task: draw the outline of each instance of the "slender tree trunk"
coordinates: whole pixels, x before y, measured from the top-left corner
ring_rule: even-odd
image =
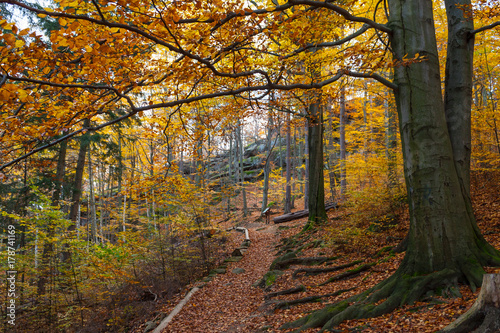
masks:
[[[299,182],[300,186],[299,190],[302,195],[304,194],[303,172],[302,168],[304,159],[303,149],[302,130],[299,126],[298,128],[298,135],[299,139],[297,145],[297,156],[298,162],[296,168],[297,166],[297,178]]]
[[[63,186],[64,177],[66,165],[66,160],[68,140],[64,140],[60,145],[56,172],[55,183],[55,188],[52,197],[52,205],[57,206],[61,197]]]
[[[242,194],[243,206],[243,216],[247,216],[248,215],[248,211],[246,193],[244,181],[244,150],[242,136],[242,126],[240,122],[241,121],[238,121],[238,125],[236,130],[236,134],[239,145],[239,153],[240,175],[240,182]]]
[[[267,134],[266,147],[266,151],[267,155],[265,160],[264,173],[263,196],[261,210],[262,213],[268,206],[268,195],[269,187],[270,165],[270,160],[272,152],[272,144],[273,120],[271,111],[269,111],[268,118]]]
[[[368,152],[368,137],[369,139],[368,132],[368,114],[367,110],[368,100],[368,90],[367,85],[365,80],[364,84],[364,88],[363,107],[363,150],[362,154],[365,161],[366,163]]]
[[[291,126],[290,113],[287,113],[286,124],[286,183],[285,198],[284,213],[286,214],[291,212],[291,169],[292,171],[291,164]]]
[[[296,190],[297,176],[298,159],[297,150],[297,128],[295,125],[294,127],[293,146],[292,151],[293,155],[291,164],[292,172],[292,178],[293,178],[291,190],[292,194],[291,197],[291,208],[294,209],[295,207]]]
[[[305,177],[304,186],[304,209],[308,209],[309,207],[309,165],[310,167],[309,158],[309,142],[310,122],[309,117],[306,117],[305,132],[305,136],[304,134],[305,140],[304,150],[305,160],[305,166],[304,179]]]
[[[82,194],[82,190],[83,176],[85,165],[86,154],[90,144],[90,138],[88,133],[81,136],[80,140],[80,144],[75,173],[70,211],[69,219],[74,222],[68,228],[69,232],[78,228],[79,231],[80,217],[80,202]],[[69,246],[65,245],[65,249],[62,253],[62,261],[67,262],[70,258],[71,254],[67,248]],[[84,127],[89,127],[91,122],[87,118],[84,122]]]
[[[123,196],[123,202],[122,219],[122,231],[125,232],[126,230],[126,226],[127,208],[127,196],[126,192]]]
[[[229,217],[231,206],[231,192],[230,188],[232,188],[232,160],[233,144],[232,135],[230,135],[229,138],[229,142],[228,163],[228,171],[227,184],[228,188],[227,201],[227,211]]]
[[[99,162],[98,167],[98,173],[99,195],[99,210],[100,212],[99,217],[99,221],[100,227],[99,229],[101,242],[104,242],[103,223],[105,211],[104,203],[105,193],[104,174],[105,172],[104,167],[102,162]]]
[[[340,195],[343,200],[346,193],[347,182],[346,179],[346,150],[345,131],[346,119],[345,96],[345,87],[341,87],[340,106],[340,123],[339,127],[340,137]]]
[[[69,217],[71,221],[76,221],[77,216],[79,208],[82,191],[83,174],[85,166],[86,153],[90,143],[88,134],[81,136],[80,142],[80,146],[78,155],[74,181],[73,186],[73,190],[71,204],[70,215]],[[83,126],[88,127],[90,124],[90,120],[86,119]],[[75,230],[75,225],[70,226],[70,230]]]
[[[329,108],[329,113],[328,117],[329,117],[328,125],[330,132],[328,138],[328,167],[330,184],[330,188],[332,200],[335,203],[337,199],[336,196],[336,187],[338,182],[339,182],[336,171],[337,161],[337,153],[335,150],[334,143],[333,134],[335,130],[333,126],[333,121],[334,115],[333,108],[330,103]]]
[[[88,163],[89,185],[89,206],[90,210],[88,212],[88,220],[87,218],[88,223],[91,223],[91,241],[97,244],[97,227],[96,210],[94,190],[94,178],[93,173],[94,175],[91,157],[91,151],[89,148],[88,153]]]

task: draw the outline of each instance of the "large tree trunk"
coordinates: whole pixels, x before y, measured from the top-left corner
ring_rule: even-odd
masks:
[[[308,203],[309,219],[306,228],[313,224],[320,223],[328,219],[325,208],[324,199],[324,184],[323,161],[323,119],[322,108],[318,100],[317,102],[311,104],[309,108],[308,147],[309,154],[308,195]]]
[[[387,102],[389,100],[389,96],[386,96],[386,101],[384,105],[385,109],[386,125],[385,133],[386,131],[386,148],[385,153],[388,165],[388,171],[387,175],[388,179],[388,190],[392,192],[393,187],[396,185],[397,175],[397,162],[396,157],[397,141],[396,115],[391,103]]]
[[[463,188],[464,195],[470,197],[470,164],[471,142],[471,116],[474,38],[468,33],[474,29],[473,21],[464,17],[464,9],[457,6],[470,6],[471,0],[444,0],[448,19],[448,40],[445,79],[445,86],[444,105],[448,128],[450,135],[456,169]]]
[[[456,272],[459,279],[474,286],[481,285],[483,271],[482,266],[491,262],[492,254],[498,260],[498,253],[488,245],[478,231],[471,209],[467,191],[462,191],[463,187],[470,185],[460,181],[453,152],[451,135],[461,135],[462,130],[449,133],[442,99],[439,63],[432,9],[432,0],[402,2],[393,0],[389,2],[393,32],[391,43],[395,58],[401,62],[405,55],[413,56],[417,54],[426,55],[426,60],[409,66],[396,66],[395,71],[395,81],[399,88],[396,93],[396,100],[400,121],[400,128],[404,160],[405,175],[409,197],[410,215],[410,228],[407,254],[399,270],[407,274],[425,274],[448,269]],[[469,67],[466,57],[460,60],[448,63],[448,74],[454,72],[453,66],[459,66],[456,71]],[[461,94],[471,95],[471,91],[464,89]],[[458,122],[468,122],[463,117]],[[468,168],[459,169],[459,174]]]

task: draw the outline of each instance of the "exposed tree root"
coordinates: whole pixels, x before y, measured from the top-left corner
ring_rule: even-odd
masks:
[[[322,286],[326,284],[338,281],[355,276],[366,270],[370,269],[373,266],[377,264],[375,263],[368,263],[370,264],[366,264],[359,266],[356,268],[334,276],[330,278],[325,282],[318,286]]]
[[[296,293],[305,291],[306,290],[305,286],[301,285],[300,286],[284,290],[271,293],[265,295],[265,299],[268,299],[274,297]]]
[[[477,300],[469,310],[444,329],[438,333],[463,333],[474,332],[479,333],[500,332],[500,274],[485,274],[483,277],[483,281],[482,288]]]
[[[290,265],[320,265],[328,261],[332,261],[338,259],[338,257],[304,257],[302,258],[292,258],[278,262],[272,267],[275,269],[285,269],[289,268]]]
[[[304,268],[298,269],[293,272],[292,277],[295,278],[301,273],[305,273],[306,276],[311,275],[315,275],[325,273],[332,272],[344,269],[345,268],[351,267],[360,263],[364,261],[362,260],[358,260],[353,262],[333,267],[321,268]]]
[[[299,328],[294,332],[300,332],[309,328],[313,328],[322,327],[322,331],[331,330],[336,326],[345,320],[367,318],[379,316],[390,312],[397,308],[406,304],[412,304],[418,300],[429,291],[434,291],[439,287],[456,285],[461,274],[458,271],[447,269],[424,276],[409,276],[400,268],[394,275],[368,290],[364,292],[337,303],[329,305],[322,309],[312,313],[294,322],[283,325],[282,329]]]
[[[289,307],[294,305],[312,302],[319,302],[323,298],[337,296],[345,292],[350,291],[354,289],[356,289],[356,287],[340,290],[336,292],[322,295],[315,295],[302,298],[293,300],[288,300],[279,302],[275,305],[275,309],[289,308]]]

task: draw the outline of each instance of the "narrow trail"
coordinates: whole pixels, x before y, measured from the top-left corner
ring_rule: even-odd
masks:
[[[219,274],[194,295],[163,332],[168,333],[190,332],[209,333],[255,332],[266,326],[272,326],[266,320],[264,301],[264,291],[259,287],[251,286],[254,282],[258,281],[268,270],[274,258],[275,251],[273,245],[279,238],[277,234],[277,225],[258,223],[252,223],[252,227],[248,227],[251,246],[240,262],[229,263],[226,274]],[[244,268],[244,273],[236,274],[231,272],[236,268]]]

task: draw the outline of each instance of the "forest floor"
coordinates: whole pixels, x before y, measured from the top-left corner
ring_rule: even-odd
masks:
[[[329,212],[330,223],[319,230],[307,233],[300,233],[306,221],[302,219],[277,225],[263,223],[256,213],[241,224],[248,228],[251,244],[241,261],[230,263],[225,274],[218,274],[194,295],[163,332],[231,333],[236,332],[289,332],[278,328],[283,324],[299,318],[330,303],[336,302],[363,291],[393,274],[405,253],[393,254],[379,251],[389,246],[396,246],[406,234],[408,227],[408,213],[402,210],[397,224],[388,230],[350,238],[334,237],[336,232],[343,234],[352,227],[346,223],[346,211],[339,209]],[[480,290],[473,293],[468,287],[460,287],[461,297],[455,299],[436,297],[432,303],[424,302],[406,306],[386,315],[376,318],[344,322],[337,328],[343,332],[434,332],[446,326],[467,310],[474,302]],[[475,172],[472,181],[473,203],[479,225],[488,241],[500,250],[500,172],[493,173]],[[270,285],[264,288],[255,285],[269,270],[279,251],[285,254],[285,246],[297,252],[299,257],[331,257],[322,265],[308,266],[293,264],[281,267],[282,275],[270,280]],[[336,271],[306,276],[305,272],[296,270],[304,268],[326,268],[348,264],[354,265]],[[370,263],[374,265],[359,273],[335,282],[324,283],[330,278]],[[306,303],[286,306],[283,302],[319,295],[328,295]],[[232,231],[228,236],[235,248],[243,241],[243,234]],[[303,291],[275,297],[271,293],[289,289],[304,285]],[[186,293],[171,300],[160,312],[169,313]],[[237,274],[232,271],[239,267],[245,272]],[[486,268],[487,272],[499,272],[493,268]],[[320,329],[311,329],[305,332],[316,332]],[[332,295],[340,291],[345,291],[336,296]]]

